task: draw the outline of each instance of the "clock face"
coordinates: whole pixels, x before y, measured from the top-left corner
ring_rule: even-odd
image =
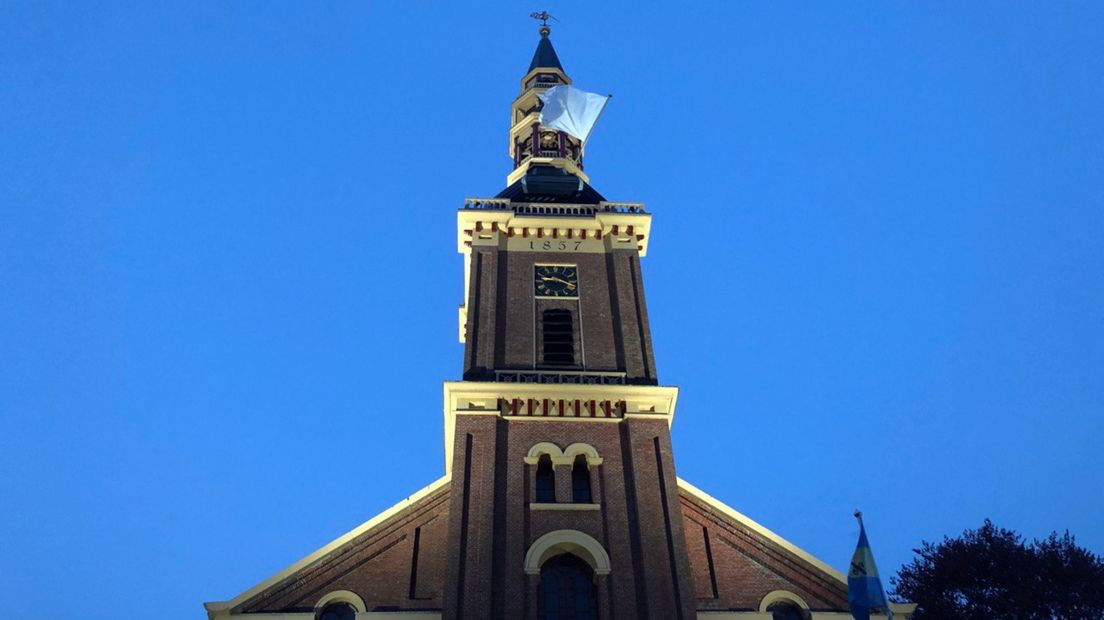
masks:
[[[538,297],[578,297],[578,289],[577,266],[560,266],[538,265],[535,268],[535,292]]]

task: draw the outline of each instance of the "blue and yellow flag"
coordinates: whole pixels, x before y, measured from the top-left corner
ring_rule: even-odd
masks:
[[[848,574],[848,599],[851,613],[855,620],[869,620],[872,609],[884,610],[888,618],[892,620],[892,613],[877,571],[872,552],[868,542],[860,511],[854,514],[860,525],[860,535],[857,547],[852,558]]]

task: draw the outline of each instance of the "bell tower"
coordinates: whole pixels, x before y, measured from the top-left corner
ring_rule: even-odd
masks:
[[[538,93],[557,85],[572,83],[563,68],[549,38],[550,30],[545,24],[540,30],[541,37],[527,72],[522,78],[520,93],[511,106],[510,153],[514,163],[514,169],[507,179],[508,186],[524,177],[532,166],[553,166],[586,182],[590,180],[583,173],[583,146],[582,141],[561,131],[541,131],[539,120],[540,101],[536,98]]]
[[[651,218],[641,203],[609,202],[591,186],[583,170],[583,141],[563,132],[541,128],[539,94],[554,86],[571,83],[552,45],[545,25],[528,71],[521,81],[521,92],[511,106],[510,148],[514,164],[505,189],[493,198],[468,199],[458,215],[458,249],[465,257],[465,302],[460,311],[460,337],[465,346],[464,380],[655,385],[657,381],[639,259],[646,255]]]
[[[444,618],[535,618],[555,602],[548,571],[582,570],[593,587],[594,614],[576,617],[693,619],[695,606],[669,433],[678,394],[677,388],[658,385],[640,261],[647,254],[652,217],[640,203],[606,201],[583,171],[583,143],[568,134],[541,128],[539,92],[571,81],[554,50],[548,27],[542,27],[537,48],[511,109],[510,150],[514,165],[505,189],[493,198],[469,198],[457,214],[457,250],[464,256],[465,300],[460,310],[460,339],[465,344],[463,381],[444,384],[446,468],[452,477],[444,600]]]
[[[652,216],[641,203],[610,201],[592,187],[584,169],[584,141],[541,124],[541,92],[570,83],[545,26],[510,111],[509,152],[513,165],[503,190],[493,197],[467,199],[457,213],[456,247],[464,262],[464,296],[459,311],[459,338],[464,346],[462,378],[443,383],[444,476],[232,599],[205,604],[209,620],[351,620],[362,617],[414,620],[692,620],[699,617],[760,619],[842,617],[848,606],[844,575],[676,476],[670,434],[680,390],[658,382],[641,263],[649,251]]]

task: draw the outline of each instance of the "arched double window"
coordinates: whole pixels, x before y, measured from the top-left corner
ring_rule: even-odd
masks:
[[[597,597],[593,571],[587,563],[573,554],[565,553],[548,560],[541,568],[538,595],[538,620],[597,620]]]
[[[567,468],[570,473],[570,486],[560,490],[561,500],[577,504],[591,504],[577,509],[584,510],[596,509],[601,499],[597,497],[591,481],[593,469],[601,465],[603,461],[594,447],[586,443],[576,442],[563,449],[551,442],[540,442],[531,447],[524,460],[526,464],[535,468],[529,475],[534,474],[531,501],[535,504],[549,504],[557,502],[555,467]],[[565,487],[568,481],[561,476],[561,487]],[[546,509],[551,507],[537,506],[538,509]]]
[[[547,454],[543,454],[539,458],[537,465],[536,478],[536,503],[556,503],[555,482],[555,476],[551,456]]]

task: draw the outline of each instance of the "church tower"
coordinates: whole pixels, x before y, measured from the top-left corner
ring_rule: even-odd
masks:
[[[205,605],[211,619],[337,620],[357,618],[586,620],[797,619],[845,618],[846,578],[834,569],[677,477],[670,435],[679,389],[659,383],[640,263],[649,250],[652,217],[641,203],[609,201],[592,186],[584,168],[585,144],[571,135],[541,127],[539,93],[571,81],[551,43],[549,27],[542,26],[537,47],[510,111],[508,146],[513,165],[503,190],[492,198],[471,198],[457,211],[457,249],[464,259],[464,298],[459,310],[459,338],[464,346],[462,380],[443,384],[445,476],[233,600]]]
[[[583,146],[570,135],[541,128],[537,92],[570,82],[545,29],[511,110],[510,147],[514,165],[505,189],[492,199],[469,199],[458,213],[458,250],[465,256],[466,300],[460,312],[465,354],[464,381],[445,384],[446,468],[452,476],[444,618],[536,618],[539,614],[543,562],[568,548],[596,585],[596,612],[602,618],[692,618],[695,606],[669,434],[678,394],[677,388],[658,386],[640,260],[647,253],[651,217],[641,204],[608,201],[590,185],[583,169]],[[627,570],[611,570],[613,561]]]

